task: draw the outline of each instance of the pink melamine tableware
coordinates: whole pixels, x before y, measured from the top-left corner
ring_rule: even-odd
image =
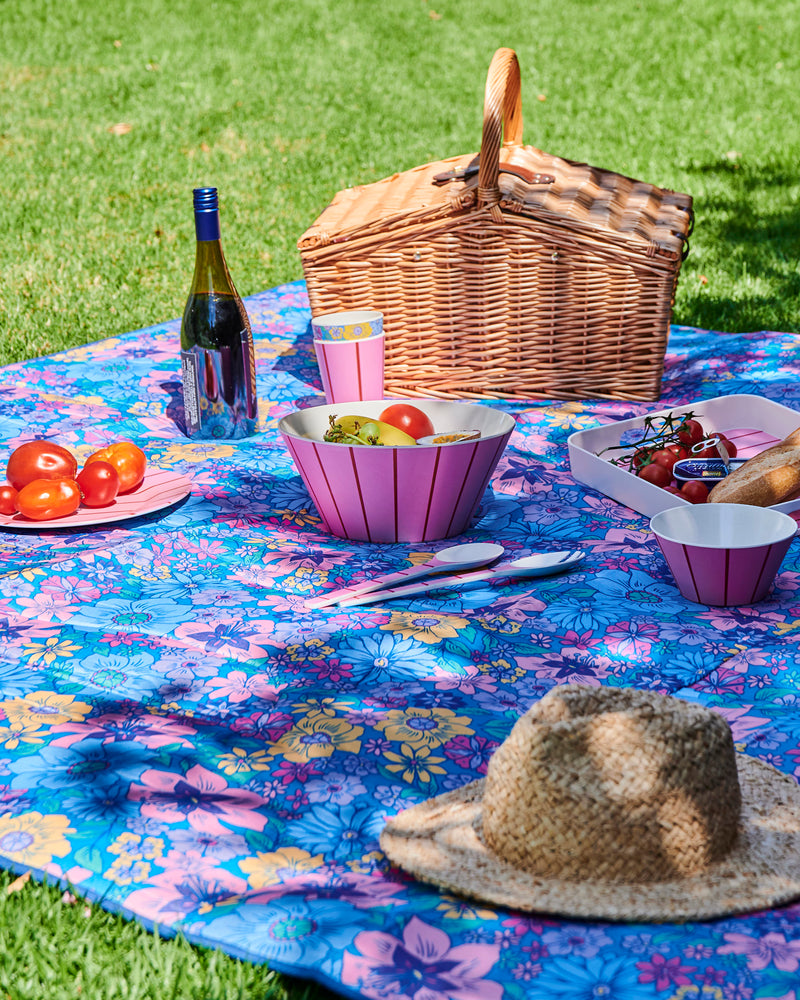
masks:
[[[442,400],[413,400],[413,404],[430,416],[437,433],[445,434],[468,427],[481,430],[481,438],[436,445],[413,445],[401,447],[340,444],[322,441],[331,415],[355,414],[376,418],[394,399],[380,399],[310,407],[290,414],[279,421],[279,429],[326,529],[339,537],[372,542],[429,541],[452,537],[467,530],[515,424],[511,415],[489,406]]]
[[[714,606],[740,606],[754,604],[766,597],[797,530],[797,522],[785,513],[772,509],[739,504],[712,503],[664,510],[654,516],[649,523],[680,591],[689,601]]]
[[[381,334],[364,339],[344,340],[314,340],[314,347],[326,400],[330,403],[365,400],[380,398],[384,390],[384,364],[385,334]]]
[[[129,493],[119,495],[112,503],[105,507],[80,507],[74,514],[50,520],[31,520],[20,514],[0,515],[0,528],[30,531],[34,532],[65,528],[86,528],[102,524],[126,520],[162,509],[186,497],[191,489],[191,481],[185,475],[172,471],[149,467],[140,486]]]

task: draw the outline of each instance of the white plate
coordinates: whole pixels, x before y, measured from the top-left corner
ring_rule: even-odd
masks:
[[[651,517],[665,509],[687,504],[686,500],[648,482],[609,462],[615,453],[597,454],[610,446],[619,444],[622,434],[627,430],[644,427],[644,415],[573,433],[567,438],[571,471],[576,480],[594,488],[634,510]],[[747,394],[733,394],[657,410],[647,416],[653,416],[693,412],[706,431],[726,433],[737,445],[739,456],[749,458],[785,437],[800,426],[800,412],[760,396]],[[800,498],[774,505],[774,509],[787,513],[800,509]]]
[[[153,468],[146,471],[143,482],[131,493],[120,496],[109,506],[96,508],[82,507],[72,515],[55,519],[37,521],[25,518],[21,514],[0,515],[0,528],[10,528],[18,530],[41,531],[51,528],[86,527],[129,519],[159,510],[176,502],[189,494],[192,482],[185,476],[174,472]]]

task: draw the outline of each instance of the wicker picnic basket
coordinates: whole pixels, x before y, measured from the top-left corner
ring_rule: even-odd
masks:
[[[692,225],[692,197],[523,146],[519,63],[513,49],[498,49],[491,63],[486,86],[481,152],[433,162],[371,184],[341,191],[298,242],[313,315],[369,307],[383,311],[386,336],[386,390],[391,395],[449,398],[616,398],[651,401],[658,400],[676,283]]]

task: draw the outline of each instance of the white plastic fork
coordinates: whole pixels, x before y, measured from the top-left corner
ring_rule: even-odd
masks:
[[[582,550],[568,550],[550,553],[540,553],[499,564],[487,570],[454,574],[403,586],[386,589],[340,600],[340,607],[352,607],[451,587],[494,578],[520,576],[532,577],[550,575],[579,564],[585,557],[586,553]]]

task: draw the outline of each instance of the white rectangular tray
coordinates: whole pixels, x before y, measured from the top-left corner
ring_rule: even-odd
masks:
[[[624,469],[611,464],[610,459],[619,453],[609,452],[601,457],[598,453],[610,446],[619,444],[622,434],[629,429],[644,428],[644,415],[573,433],[567,438],[571,471],[574,478],[640,513],[651,516],[665,509],[688,503],[684,499],[643,480]],[[655,411],[647,416],[657,416],[692,412],[707,432],[725,432],[737,445],[739,456],[748,458],[785,437],[800,426],[800,412],[760,396],[748,394],[733,394]],[[774,505],[774,509],[788,513],[800,509],[800,498]]]

